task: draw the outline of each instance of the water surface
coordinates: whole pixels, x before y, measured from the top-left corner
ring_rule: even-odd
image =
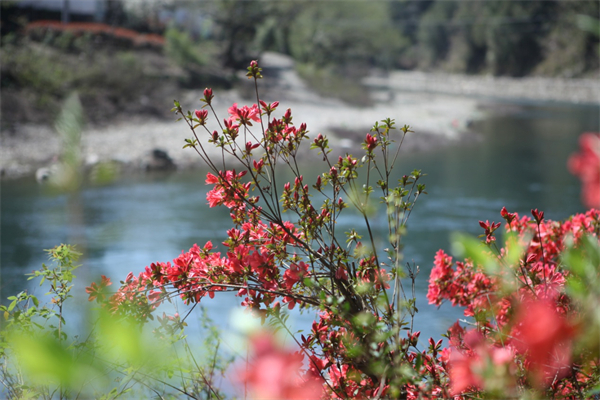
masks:
[[[472,129],[480,134],[482,140],[442,148],[433,152],[403,155],[397,170],[399,177],[417,168],[428,174],[424,179],[429,194],[420,201],[411,217],[405,244],[405,260],[422,267],[417,283],[417,327],[423,331],[422,337],[438,336],[461,315],[461,310],[443,306],[441,310],[428,306],[425,298],[428,276],[435,252],[441,248],[450,251],[449,235],[456,230],[481,235],[478,220],[501,220],[499,212],[504,205],[512,212],[527,213],[533,208],[544,210],[548,219],[561,219],[584,210],[579,200],[580,183],[566,171],[567,156],[577,150],[577,138],[583,131],[600,131],[598,107],[522,104],[510,114],[493,116],[475,124]],[[83,265],[77,272],[83,284],[76,287],[76,294],[84,302],[83,287],[103,273],[118,282],[132,270],[135,274],[154,261],[169,261],[196,243],[201,245],[210,239],[216,245],[223,240],[230,225],[227,209],[208,209],[205,199],[204,171],[182,173],[126,176],[108,186],[86,186],[76,195],[52,194],[31,179],[1,181],[1,233],[2,299],[24,289],[35,290],[22,275],[41,266],[48,259],[42,250],[63,243],[78,243],[85,251]],[[229,294],[204,303],[210,314],[222,328],[228,328],[230,311],[238,306],[240,299]],[[359,219],[347,218],[339,222],[344,231],[361,223]],[[311,316],[295,316],[297,329],[313,320]],[[385,234],[384,218],[376,216],[374,226]]]

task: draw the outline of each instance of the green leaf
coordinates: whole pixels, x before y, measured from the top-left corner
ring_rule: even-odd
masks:
[[[467,258],[473,261],[474,264],[483,267],[486,272],[492,274],[499,274],[500,266],[497,260],[479,240],[471,236],[460,233],[454,233],[451,238],[452,253],[458,258]]]
[[[523,245],[519,243],[518,235],[514,232],[510,232],[506,234],[504,247],[507,251],[504,257],[504,262],[508,265],[518,265],[525,249]]]

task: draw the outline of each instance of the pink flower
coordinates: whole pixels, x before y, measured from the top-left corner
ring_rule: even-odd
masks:
[[[201,125],[203,125],[205,124],[208,113],[208,111],[206,110],[195,110],[195,114]]]
[[[237,120],[239,120],[241,124],[245,124],[252,125],[250,121],[260,122],[260,111],[259,107],[255,104],[252,105],[252,107],[244,106],[242,108],[238,108],[237,103],[235,103],[227,110],[230,115],[228,122],[233,123]]]
[[[488,220],[485,221],[487,222],[479,221],[479,225],[485,230],[486,242],[488,244],[495,241],[496,240],[494,236],[492,236],[493,232],[502,224],[493,222],[492,221],[491,226]]]
[[[543,387],[556,376],[562,377],[570,371],[571,343],[575,333],[574,329],[566,320],[564,316],[558,314],[555,305],[549,300],[527,300],[521,304],[516,318],[514,347],[521,353],[527,355],[527,359],[530,363],[530,369],[535,384],[539,387]]]
[[[580,152],[572,155],[568,161],[568,168],[571,173],[579,177],[583,185],[582,192],[582,201],[585,206],[591,208],[600,208],[600,134],[587,132],[581,135],[579,140],[580,146]]]
[[[213,92],[211,88],[206,88],[204,91],[204,98],[202,99],[201,100],[205,102],[209,105],[210,105],[212,100],[214,97]]]
[[[278,346],[272,334],[263,332],[251,338],[251,351],[253,355],[248,364],[239,368],[240,381],[248,386],[253,398],[269,400],[290,399],[317,399],[321,397],[323,382],[317,379],[312,379],[317,371],[312,371],[310,379],[300,376],[304,357],[302,353],[289,351]],[[319,359],[313,358],[317,368],[323,367]]]
[[[308,275],[308,265],[301,261],[297,264],[291,264],[289,268],[285,272],[283,278],[285,283],[284,283],[287,289],[290,290],[294,284],[301,280],[304,276]]]
[[[509,213],[506,208],[507,207],[503,207],[501,211],[501,215],[507,222],[510,226],[510,224],[515,217],[515,214],[513,213]]]
[[[472,330],[465,333],[462,342],[463,351],[455,347],[451,349],[449,357],[449,370],[451,389],[451,393],[454,395],[460,394],[470,388],[482,389],[493,382],[488,382],[485,378],[491,376],[498,376],[514,368],[514,354],[509,347],[498,347],[488,343],[485,337],[479,331]],[[508,390],[507,386],[504,390]]]
[[[544,218],[544,212],[542,211],[538,211],[538,209],[532,209],[531,212],[537,224],[540,224]]]
[[[365,145],[368,152],[371,152],[376,148],[377,144],[377,138],[367,133],[365,141]]]

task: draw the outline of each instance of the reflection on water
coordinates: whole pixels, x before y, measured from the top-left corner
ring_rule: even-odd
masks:
[[[424,154],[404,155],[398,168],[398,177],[417,168],[428,174],[424,179],[429,195],[422,198],[411,217],[405,244],[405,261],[422,266],[417,286],[418,306],[417,328],[423,331],[422,337],[437,336],[462,315],[460,311],[444,306],[442,312],[427,306],[425,297],[428,276],[435,252],[440,248],[449,249],[449,233],[458,230],[480,235],[478,220],[500,220],[499,211],[504,205],[511,211],[527,214],[532,207],[544,210],[548,219],[560,219],[584,210],[579,201],[579,182],[566,171],[566,158],[577,149],[578,135],[583,131],[599,131],[598,107],[525,105],[517,113],[489,118],[472,127],[483,135],[483,140]],[[209,209],[205,199],[206,189],[202,170],[177,174],[131,176],[105,187],[85,187],[79,195],[83,214],[81,227],[69,217],[69,196],[48,194],[31,179],[2,182],[1,235],[2,299],[28,286],[23,274],[38,268],[47,260],[43,250],[69,241],[81,234],[87,252],[78,276],[85,285],[79,285],[80,295],[84,298],[83,287],[103,273],[118,282],[130,271],[137,272],[154,261],[169,261],[195,243],[221,243],[229,226],[229,212],[225,209]],[[229,311],[239,303],[239,299],[229,295],[205,303],[211,316],[223,327],[227,326]],[[382,216],[374,221],[384,235],[386,222]],[[354,227],[352,217],[339,222],[343,229]],[[312,320],[311,316],[297,317],[303,322]]]

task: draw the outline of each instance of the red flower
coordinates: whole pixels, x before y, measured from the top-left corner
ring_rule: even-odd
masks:
[[[228,122],[233,123],[238,120],[243,124],[252,125],[250,121],[260,122],[260,110],[256,104],[253,104],[252,107],[244,106],[242,108],[238,108],[237,103],[235,103],[227,110],[230,115]]]
[[[286,270],[283,277],[287,290],[291,289],[294,284],[301,280],[304,276],[308,275],[308,265],[301,261],[297,264],[291,264],[289,269]]]
[[[210,105],[212,100],[214,97],[213,92],[211,88],[206,88],[204,91],[204,98],[202,99],[200,99],[209,105]]]
[[[101,282],[97,285],[94,281],[88,288],[87,286],[85,290],[89,295],[88,301],[92,301],[96,299],[99,301],[104,301],[106,294],[106,287],[112,285],[110,279],[103,275],[101,277]]]
[[[254,398],[278,400],[283,399],[317,399],[321,397],[323,380],[302,378],[300,374],[304,358],[302,353],[286,350],[276,345],[273,335],[266,333],[261,333],[251,338],[251,350],[253,354],[248,366],[244,366],[239,369],[240,380],[248,386]],[[313,359],[319,369],[322,366],[318,359]],[[310,375],[314,376],[315,370]]]
[[[490,243],[496,240],[494,236],[492,236],[493,232],[502,224],[492,222],[491,226],[487,220],[485,221],[487,222],[479,221],[479,225],[483,228],[485,229],[486,243]]]
[[[600,208],[600,134],[587,132],[581,135],[579,142],[580,144],[580,152],[572,155],[568,161],[568,168],[571,173],[579,177],[583,185],[582,192],[582,201],[585,206],[591,208]]]
[[[514,347],[520,352],[527,355],[527,359],[530,363],[530,370],[536,386],[543,387],[557,376],[561,377],[570,372],[571,342],[574,336],[575,330],[566,320],[564,316],[557,313],[555,304],[548,300],[528,300],[520,305],[516,319]]]
[[[377,138],[367,133],[365,141],[365,145],[368,152],[372,152],[372,150],[376,148],[377,144]]]
[[[515,219],[516,214],[514,213],[509,213],[506,208],[507,207],[503,207],[501,210],[501,215],[507,222],[510,226],[510,224],[514,218]]]
[[[246,147],[246,154],[250,155],[252,150],[255,149],[261,145],[258,143],[253,143],[249,141],[246,143],[245,149]]]
[[[449,370],[451,389],[451,393],[454,395],[460,394],[470,388],[484,388],[486,384],[491,384],[484,378],[490,374],[495,375],[492,371],[497,370],[501,371],[508,367],[512,369],[514,356],[513,352],[507,347],[497,347],[487,342],[485,337],[479,332],[474,329],[464,334],[462,345],[464,349],[460,350],[455,347],[451,348],[449,359],[450,366]]]
[[[537,224],[540,224],[544,218],[544,212],[542,211],[538,211],[538,209],[532,209],[531,212]]]
[[[203,125],[206,123],[206,119],[208,114],[208,111],[206,110],[195,110],[195,114],[198,119],[200,124]]]

